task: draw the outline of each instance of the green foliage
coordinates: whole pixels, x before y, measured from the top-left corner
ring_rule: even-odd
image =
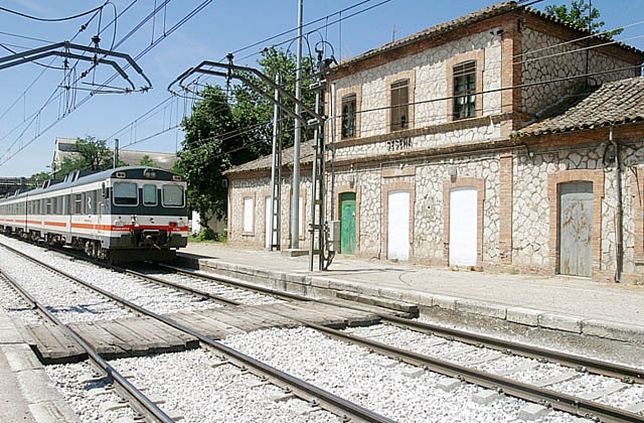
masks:
[[[33,189],[41,187],[44,181],[51,179],[51,174],[48,172],[40,172],[33,174],[28,180],[27,184],[29,188],[29,189]]]
[[[270,153],[271,148],[273,104],[269,99],[263,97],[246,84],[241,83],[233,86],[229,95],[225,89],[219,86],[208,86],[200,93],[203,98],[194,105],[191,116],[182,122],[185,135],[179,155],[179,160],[173,171],[183,176],[188,183],[188,205],[200,213],[202,227],[207,226],[207,222],[213,218],[223,218],[227,211],[227,181],[223,174],[229,168],[249,161],[266,154]],[[272,48],[264,51],[259,63],[260,71],[273,80],[278,70],[282,78],[282,84],[288,92],[294,93],[296,67],[294,55]],[[313,62],[308,58],[303,61],[303,75],[302,90],[304,103],[313,108],[315,96],[308,88],[313,80],[309,73]],[[282,113],[282,144],[285,149],[293,144],[293,120]],[[251,75],[252,83],[264,87],[265,92],[274,92],[264,82]],[[286,107],[293,111],[294,107],[293,101],[284,101]],[[303,140],[307,140],[313,135],[303,130]]]
[[[113,167],[113,153],[106,145],[105,140],[99,140],[92,136],[88,136],[84,138],[78,138],[75,145],[76,156],[72,158],[66,156],[55,173],[55,178],[62,178],[66,175],[76,170],[99,171],[109,169]],[[120,161],[119,166],[125,163]]]
[[[564,5],[551,5],[546,7],[545,12],[558,18],[559,19],[572,25],[579,29],[586,30],[590,29],[591,32],[602,32],[605,22],[598,20],[601,15],[598,9],[594,8],[590,9],[591,5],[584,0],[572,0],[570,6]],[[617,28],[606,33],[606,36],[610,38],[621,33],[624,28]]]
[[[159,168],[159,165],[148,155],[144,155],[139,164],[142,166],[148,167]]]
[[[191,241],[201,242],[206,241],[221,241],[221,235],[216,232],[208,227],[202,227],[197,234],[190,237]]]

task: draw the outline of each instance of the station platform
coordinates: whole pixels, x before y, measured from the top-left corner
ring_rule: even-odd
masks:
[[[458,271],[407,264],[340,256],[335,258],[329,270],[309,272],[308,256],[293,257],[281,253],[237,248],[218,243],[190,243],[179,255],[183,264],[283,290],[311,295],[329,296],[350,299],[352,294],[403,301],[431,310],[447,310],[454,314],[499,319],[514,324],[613,340],[644,344],[644,287],[596,282],[581,278],[544,276],[529,274],[504,274],[484,272]]]
[[[0,311],[0,391],[2,395],[0,402],[0,422],[33,422],[37,423],[72,422],[80,421],[55,387],[45,372],[44,368],[16,328],[11,318],[4,313]]]

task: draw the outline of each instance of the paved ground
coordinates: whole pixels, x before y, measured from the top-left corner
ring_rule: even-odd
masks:
[[[64,401],[62,395],[54,386],[46,374],[43,367],[29,347],[23,340],[12,321],[4,312],[0,310],[0,422],[71,423],[78,422],[78,418]]]
[[[627,324],[644,325],[644,287],[594,282],[582,278],[548,277],[525,275],[496,274],[465,271],[455,272],[445,269],[428,268],[421,266],[344,257],[337,257],[329,271],[324,273],[324,277],[381,287],[416,291],[500,304],[510,307],[517,306],[591,319],[598,319]],[[245,250],[212,243],[191,243],[183,252],[214,258],[218,261],[301,275],[320,275],[320,272],[308,273],[308,257],[287,257],[278,252]]]

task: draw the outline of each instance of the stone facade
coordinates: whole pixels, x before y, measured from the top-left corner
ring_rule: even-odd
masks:
[[[560,99],[577,94],[584,86],[586,79],[583,75],[589,73],[588,82],[592,85],[598,85],[604,82],[627,78],[639,75],[640,69],[630,61],[620,59],[594,49],[587,49],[585,42],[562,44],[566,40],[551,34],[546,33],[527,27],[522,32],[523,55],[515,60],[521,63],[522,71],[522,82],[525,86],[522,90],[522,111],[531,115],[540,113],[553,105],[553,99]],[[545,81],[556,81],[551,83],[538,84]]]
[[[450,267],[450,249],[455,249],[450,224],[452,193],[464,188],[477,201],[468,211],[475,219],[475,266],[485,269],[521,270],[550,274],[558,273],[558,190],[561,183],[580,181],[593,182],[592,277],[601,281],[613,278],[616,268],[616,218],[617,198],[614,162],[606,128],[548,137],[536,135],[519,140],[516,131],[567,95],[578,94],[579,79],[540,84],[536,83],[585,73],[585,51],[562,54],[581,47],[573,42],[553,49],[541,50],[584,34],[537,14],[528,16],[508,14],[442,35],[436,40],[419,40],[388,49],[384,46],[376,56],[356,60],[330,76],[326,94],[327,108],[337,120],[326,128],[329,151],[327,171],[334,169],[334,175],[327,175],[327,216],[340,221],[340,193],[356,193],[355,255],[386,260],[388,256],[389,193],[400,191],[409,193],[409,261]],[[630,129],[615,129],[621,141],[623,218],[623,280],[644,282],[644,125],[635,125]],[[230,173],[230,241],[264,247],[264,198],[269,192],[267,175],[259,176],[245,172]],[[453,119],[453,66],[473,59],[476,64],[476,114],[471,118]],[[589,73],[632,66],[642,61],[642,54],[617,45],[589,50]],[[409,128],[394,132],[390,130],[391,85],[402,78],[409,80]],[[338,129],[343,97],[355,94],[357,112],[355,138],[344,139]],[[255,235],[241,233],[242,199],[251,190],[258,192],[262,202],[257,204]],[[288,177],[282,185],[282,247],[288,246],[290,195]],[[632,69],[593,77],[592,82],[600,83],[637,74]],[[309,193],[311,180],[308,174],[302,187]],[[542,55],[551,56],[540,60],[531,60]]]

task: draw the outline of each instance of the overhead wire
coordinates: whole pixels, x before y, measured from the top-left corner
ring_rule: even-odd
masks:
[[[2,11],[20,16],[29,19],[44,22],[60,22],[64,21],[73,20],[85,16],[94,12],[102,9],[109,1],[108,1],[101,5],[87,11],[83,12],[70,16],[58,18],[44,18],[31,15],[25,13],[10,9],[6,7],[0,6],[0,11]]]

